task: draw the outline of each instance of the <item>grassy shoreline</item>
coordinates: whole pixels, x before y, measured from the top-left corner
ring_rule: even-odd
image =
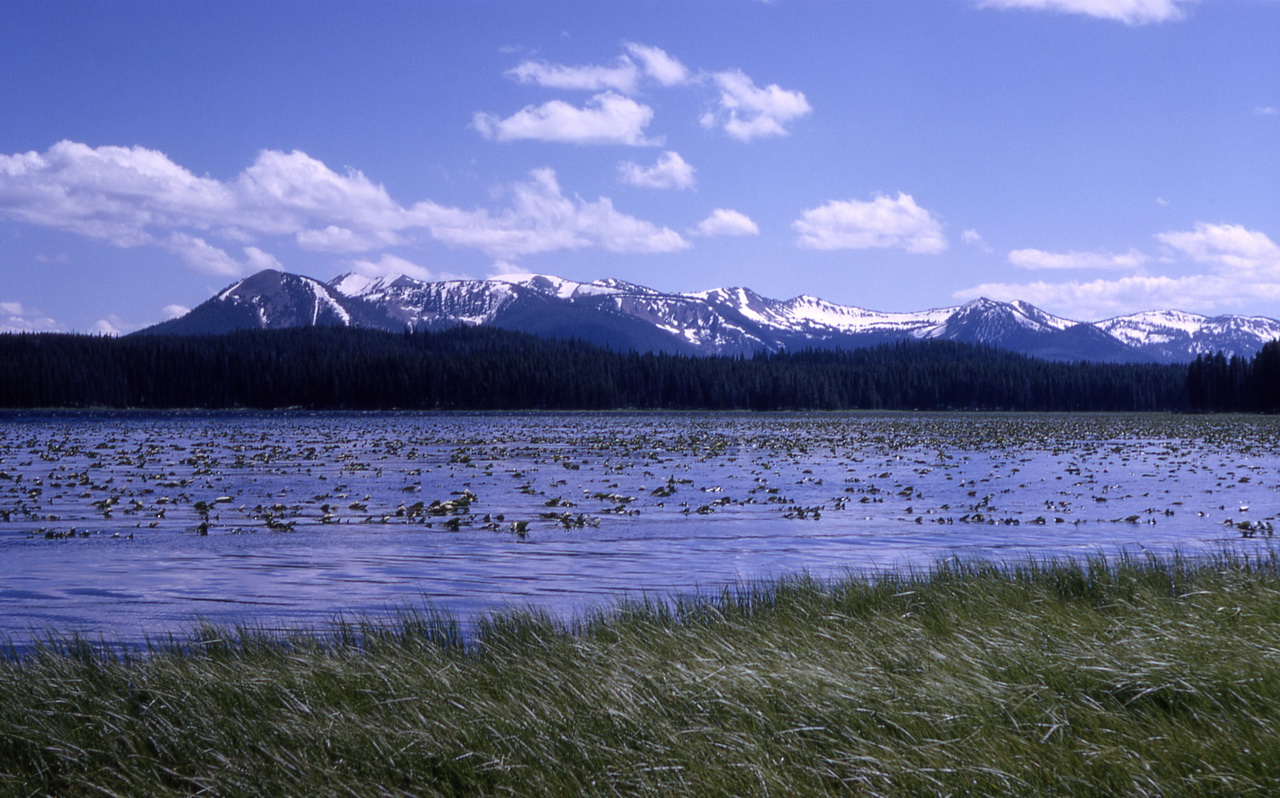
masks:
[[[571,622],[515,612],[486,618],[465,642],[454,619],[419,615],[284,638],[252,631],[206,628],[138,655],[104,652],[77,641],[54,643],[0,661],[0,794],[224,794],[830,794],[1274,794],[1280,781],[1280,555],[1270,554],[1007,565],[949,562],[933,570],[822,582],[798,577],[670,604],[629,603]]]

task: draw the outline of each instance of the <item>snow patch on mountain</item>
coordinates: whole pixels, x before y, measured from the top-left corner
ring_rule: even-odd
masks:
[[[344,274],[325,284],[307,277],[267,269],[228,287],[186,316],[151,328],[155,332],[204,333],[234,329],[342,325],[395,331],[489,324],[545,335],[580,338],[613,347],[704,354],[744,354],[810,347],[850,348],[904,339],[943,339],[985,344],[1058,360],[1184,362],[1204,353],[1250,356],[1266,342],[1280,338],[1280,321],[1263,317],[1228,316],[1208,317],[1177,311],[1151,311],[1090,324],[1055,316],[1023,301],[1001,302],[982,297],[958,306],[914,312],[881,312],[803,295],[782,301],[764,296],[742,286],[687,293],[668,293],[613,278],[581,282],[548,275],[507,275],[484,280],[424,281],[402,275],[380,276]]]
[[[1213,317],[1176,310],[1143,312],[1104,320],[1095,324],[1129,346],[1142,350],[1164,351],[1183,360],[1196,355],[1222,352],[1227,355],[1250,356],[1266,343],[1280,338],[1280,321],[1266,317],[1225,315]]]

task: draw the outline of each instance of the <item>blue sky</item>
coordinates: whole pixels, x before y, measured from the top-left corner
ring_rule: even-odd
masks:
[[[0,5],[0,329],[125,332],[163,320],[262,267],[281,268],[327,280],[348,271],[439,279],[534,271],[583,281],[612,276],[673,292],[743,285],[779,299],[807,293],[845,304],[897,312],[952,305],[980,296],[1026,300],[1058,315],[1089,321],[1154,308],[1280,316],[1280,7],[1278,0],[745,0],[314,2],[68,2],[47,0]]]

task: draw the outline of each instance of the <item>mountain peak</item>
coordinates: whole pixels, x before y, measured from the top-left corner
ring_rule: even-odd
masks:
[[[483,280],[422,281],[402,275],[372,276],[349,272],[327,283],[269,268],[233,284],[181,318],[148,328],[145,333],[187,334],[226,332],[233,329],[311,326],[349,326],[388,330],[439,329],[460,325],[492,325],[546,336],[579,338],[616,349],[710,355],[733,355],[801,348],[855,348],[910,338],[934,338],[989,345],[1056,360],[1185,362],[1202,353],[1221,352],[1249,356],[1269,340],[1280,338],[1280,321],[1261,317],[1229,316],[1206,317],[1177,311],[1152,311],[1090,324],[1054,316],[1025,301],[1003,302],[980,296],[959,306],[915,312],[879,312],[804,295],[785,300],[772,299],[743,286],[688,293],[667,293],[609,277],[585,283],[549,275],[509,275]]]
[[[410,289],[423,285],[423,281],[399,273],[380,276],[373,276],[352,272],[338,276],[327,284],[335,290],[347,296],[363,296],[391,289]]]
[[[287,278],[302,279],[297,276],[275,269],[267,268],[259,271],[232,284],[217,295],[219,299],[225,298],[243,293],[250,294],[266,290],[281,285]]]

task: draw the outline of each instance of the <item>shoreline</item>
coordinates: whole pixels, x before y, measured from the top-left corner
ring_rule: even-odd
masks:
[[[206,788],[229,793],[386,793],[649,794],[825,793],[853,789],[877,794],[1266,793],[1280,783],[1280,624],[1280,553],[1257,554],[1019,563],[941,562],[936,569],[823,582],[801,576],[743,586],[711,597],[625,603],[563,623],[539,614],[503,613],[481,620],[476,641],[466,643],[447,616],[403,617],[399,623],[334,626],[327,637],[275,637],[214,626],[196,630],[186,646],[162,645],[143,657],[105,656],[74,640],[0,663],[0,792],[184,794]]]

